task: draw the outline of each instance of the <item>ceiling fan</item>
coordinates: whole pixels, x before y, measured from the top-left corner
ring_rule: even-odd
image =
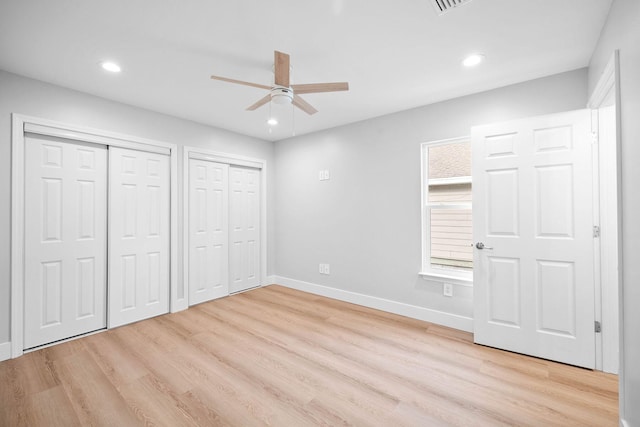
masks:
[[[211,79],[244,85],[269,90],[269,94],[262,98],[246,109],[252,111],[271,101],[281,104],[291,103],[311,116],[318,111],[298,95],[302,94],[327,92],[346,91],[349,89],[348,82],[324,83],[300,84],[290,85],[290,55],[278,51],[274,51],[274,71],[275,77],[273,86],[270,86],[212,75]]]

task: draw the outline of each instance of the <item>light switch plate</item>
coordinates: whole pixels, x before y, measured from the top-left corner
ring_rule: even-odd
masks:
[[[329,275],[330,273],[330,268],[329,264],[325,264],[321,263],[320,265],[319,263],[319,273],[322,274]]]

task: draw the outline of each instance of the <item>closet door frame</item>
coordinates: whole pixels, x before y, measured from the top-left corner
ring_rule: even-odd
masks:
[[[13,113],[12,119],[11,188],[11,324],[10,334],[11,342],[11,357],[15,358],[24,354],[24,275],[25,257],[24,248],[25,182],[24,178],[25,168],[25,133],[32,133],[63,138],[74,141],[81,141],[110,146],[170,155],[170,311],[175,312],[188,308],[187,292],[179,290],[177,261],[178,256],[178,152],[176,144],[136,137],[103,130],[77,126],[65,123]]]
[[[183,276],[184,292],[185,298],[188,298],[189,274],[189,240],[189,159],[195,159],[227,164],[230,166],[241,166],[248,167],[260,170],[260,271],[259,286],[264,286],[267,282],[267,190],[267,164],[266,160],[219,152],[196,147],[185,146],[183,149],[183,204],[183,267]]]

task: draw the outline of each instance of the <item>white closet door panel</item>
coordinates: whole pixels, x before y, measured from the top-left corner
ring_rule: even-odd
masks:
[[[209,161],[190,159],[189,165],[189,304],[191,305],[228,295],[229,291],[228,280],[228,178],[229,165]]]
[[[66,141],[62,139],[32,134],[27,134],[25,148],[25,297],[24,349],[30,348],[100,329],[106,328],[107,161],[107,149],[103,146]]]
[[[110,223],[109,246],[109,327],[114,327],[169,312],[170,242],[170,158],[166,155],[112,147],[109,150],[109,219]]]
[[[260,228],[259,224],[260,218],[260,170],[246,167],[230,166],[229,171],[230,212],[229,225],[230,289],[232,293],[255,287],[260,285]]]

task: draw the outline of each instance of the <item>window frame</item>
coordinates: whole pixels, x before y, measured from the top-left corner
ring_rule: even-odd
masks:
[[[431,211],[435,209],[470,209],[473,213],[473,203],[468,203],[431,205],[428,203],[429,187],[428,168],[429,160],[428,155],[430,147],[460,143],[471,142],[470,136],[464,136],[460,137],[426,142],[421,143],[421,239],[422,252],[421,269],[419,275],[427,279],[434,279],[439,280],[444,279],[466,285],[471,285],[473,280],[473,272],[453,269],[438,268],[431,265],[430,261],[431,257],[431,231],[430,227]],[[432,185],[459,184],[472,183],[472,176],[466,176],[464,177],[444,178],[431,180]]]

